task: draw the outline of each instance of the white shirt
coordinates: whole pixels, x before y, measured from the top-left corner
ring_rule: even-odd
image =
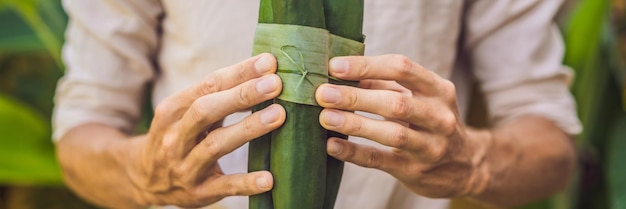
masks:
[[[259,0],[189,0],[185,1],[167,0],[101,0],[79,1],[65,0],[64,5],[70,19],[63,55],[67,68],[67,74],[60,80],[55,100],[54,125],[54,138],[58,139],[70,129],[84,123],[95,122],[106,124],[128,131],[132,130],[140,116],[141,101],[145,91],[152,91],[153,106],[170,95],[200,81],[210,72],[238,62],[250,56],[258,12]],[[466,115],[471,95],[471,88],[476,84],[485,96],[490,124],[496,127],[521,115],[538,114],[554,120],[566,133],[575,134],[582,130],[575,112],[575,105],[567,87],[572,77],[570,69],[560,65],[564,50],[562,41],[554,19],[563,0],[500,0],[496,1],[448,0],[365,0],[364,33],[366,37],[366,55],[377,55],[390,53],[403,54],[426,68],[455,83],[461,112]],[[449,201],[424,198],[407,191],[395,178],[381,171],[363,168],[347,163],[335,208],[379,209],[384,208],[404,209],[413,208],[446,208]],[[247,145],[222,158],[219,162],[225,173],[246,173]],[[208,208],[247,209],[247,197],[228,197]],[[227,117],[226,125],[239,121],[249,113],[238,113]],[[364,139],[350,138],[356,142],[382,146]],[[155,86],[151,89],[146,88],[149,81]]]

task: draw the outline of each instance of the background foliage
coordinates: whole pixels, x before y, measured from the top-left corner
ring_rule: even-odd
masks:
[[[59,168],[50,139],[50,122],[54,89],[58,78],[62,75],[63,66],[60,57],[63,32],[67,19],[61,8],[59,0],[0,0],[0,208],[92,208],[64,187]],[[562,26],[568,50],[563,62],[576,70],[576,79],[572,91],[577,99],[580,117],[586,129],[576,140],[580,164],[576,179],[566,191],[553,197],[522,207],[529,209],[606,208],[626,209],[626,164],[620,161],[626,159],[626,37],[626,0],[581,0],[571,2],[564,13]]]

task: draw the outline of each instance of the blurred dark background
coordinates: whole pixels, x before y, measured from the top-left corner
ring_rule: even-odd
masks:
[[[63,12],[59,0],[0,0],[0,209],[71,208],[96,208],[82,200],[64,186],[51,139],[50,120],[55,86],[64,69],[60,54],[67,17]],[[626,139],[626,0],[578,0],[569,2],[564,8],[559,21],[566,40],[567,52],[563,62],[576,70],[576,82],[571,88],[578,102],[578,110],[585,127],[585,132],[576,138],[579,160],[578,172],[567,190],[550,198],[521,207],[527,209],[574,209],[599,208],[626,209]]]

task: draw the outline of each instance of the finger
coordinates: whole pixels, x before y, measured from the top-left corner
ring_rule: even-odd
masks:
[[[282,86],[280,79],[277,75],[271,74],[246,82],[243,84],[227,90],[203,96],[195,101],[183,116],[179,124],[179,133],[178,140],[182,140],[183,154],[195,145],[195,140],[199,134],[205,131],[212,124],[235,112],[250,108],[252,106],[275,97],[280,93]]]
[[[437,95],[440,83],[443,79],[434,73],[413,62],[407,57],[400,55],[382,55],[372,57],[356,56],[338,57],[331,59],[329,66],[329,70],[332,75],[338,78],[348,80],[353,80],[376,79],[396,81],[403,86],[413,91],[416,91],[428,95]]]
[[[386,90],[374,90],[362,89],[346,86],[328,84],[324,84],[317,89],[316,94],[317,103],[321,106],[327,108],[355,111],[364,111],[380,115],[393,120],[404,121],[429,131],[446,131],[451,128],[456,124],[456,118],[453,113],[445,110],[446,105],[437,105],[436,100],[430,99],[417,99],[409,95]]]
[[[247,59],[242,62],[223,68],[212,73],[207,76],[202,83],[198,84],[194,88],[190,88],[187,96],[190,98],[197,98],[209,94],[232,88],[233,87],[252,79],[260,77],[264,75],[275,73],[276,67],[276,61],[273,55],[268,53],[264,53],[248,59]]]
[[[271,190],[273,186],[273,177],[271,173],[267,171],[257,171],[246,174],[235,174],[225,175],[218,178],[206,184],[205,188],[208,192],[215,193],[218,197],[241,196],[246,196],[258,194]]]
[[[249,80],[269,74],[273,74],[276,69],[276,60],[271,54],[265,53],[247,59],[234,65],[229,66],[216,71],[210,74],[200,83],[192,87],[186,89],[166,99],[158,105],[155,111],[155,117],[158,116],[163,119],[167,119],[171,122],[180,118],[193,102],[198,98],[202,96],[232,88]]]
[[[378,80],[361,80],[359,84],[359,88],[368,89],[386,90],[398,92],[407,95],[412,95],[411,91],[394,81]]]
[[[181,170],[189,173],[189,175],[200,173],[209,166],[215,163],[218,159],[226,154],[231,152],[253,139],[261,136],[279,127],[284,123],[286,115],[285,110],[279,104],[274,104],[260,111],[254,113],[240,122],[230,126],[216,129],[210,133],[198,144],[192,149],[186,157],[181,165]]]
[[[327,145],[327,153],[331,156],[340,160],[353,163],[362,167],[373,168],[385,171],[389,173],[394,173],[402,161],[390,151],[376,148],[371,146],[358,144],[345,140],[333,137],[328,140]]]
[[[438,154],[430,151],[435,151],[439,142],[433,138],[430,134],[413,130],[409,128],[394,122],[377,120],[358,115],[353,113],[335,110],[325,109],[320,115],[320,124],[326,129],[348,135],[363,137],[381,144],[402,150],[406,150],[414,153],[418,153],[418,157],[429,158],[431,154]]]

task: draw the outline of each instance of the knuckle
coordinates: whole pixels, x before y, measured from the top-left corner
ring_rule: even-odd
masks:
[[[251,59],[242,60],[244,61],[239,62],[233,66],[237,75],[245,75],[246,73],[251,72],[249,69],[253,68],[254,65],[257,60],[258,59],[249,58]],[[242,76],[244,77],[246,76]]]
[[[445,158],[446,154],[446,150],[445,146],[441,146],[439,147],[435,147],[430,149],[430,160],[433,162],[439,162],[443,160]]]
[[[339,128],[341,129],[345,129],[347,135],[354,135],[360,132],[362,132],[361,131],[363,127],[363,122],[360,120],[352,120],[351,117],[346,117],[346,121],[347,120],[342,127]]]
[[[170,176],[172,179],[176,179],[179,181],[180,181],[184,182],[183,185],[187,185],[188,182],[183,181],[185,180],[185,176],[188,176],[188,172],[189,173],[185,165],[180,165],[172,168],[170,172]]]
[[[245,108],[252,105],[254,100],[250,92],[245,88],[239,88],[238,93],[238,102],[239,108]]]
[[[213,73],[213,74],[204,79],[200,84],[199,88],[202,94],[205,95],[217,92],[219,89],[220,81],[223,79],[219,79],[220,75],[216,73]]]
[[[349,100],[348,98],[349,105],[348,103],[349,108],[350,108],[353,110],[357,109],[357,108],[360,104],[360,98],[359,93],[353,90],[348,90]]]
[[[157,163],[162,166],[168,166],[169,160],[167,159],[176,159],[178,156],[176,141],[175,143],[173,140],[169,140],[169,142],[166,142],[162,143],[162,146],[163,150],[160,154],[156,156],[158,158],[155,158],[155,163]]]
[[[244,194],[242,192],[237,186],[234,182],[230,181],[225,181],[224,184],[223,189],[224,187],[224,196],[236,196]]]
[[[435,165],[441,163],[445,158],[448,152],[449,147],[449,141],[447,140],[439,140],[435,143],[432,143],[425,147],[422,151],[424,158],[425,162],[427,162],[431,165]]]
[[[188,206],[196,206],[194,205],[202,202],[206,202],[209,199],[211,199],[211,197],[206,195],[206,191],[204,191],[202,187],[191,187],[186,189],[185,193],[186,192],[188,197],[192,202],[192,204]]]
[[[409,139],[408,133],[408,129],[402,126],[398,126],[393,133],[393,137],[391,138],[391,142],[390,146],[398,148],[404,148],[408,145]]]
[[[174,131],[169,131],[163,135],[160,142],[158,142],[158,146],[161,148],[157,148],[151,157],[152,157],[154,163],[158,163],[157,165],[162,166],[156,168],[166,168],[168,162],[170,162],[170,159],[177,159],[174,157],[178,156],[176,150],[177,152],[179,134],[178,130],[172,130]]]
[[[411,73],[413,67],[413,63],[412,60],[407,57],[403,55],[392,55],[391,60],[391,66],[395,69],[402,75],[407,75]]]
[[[339,157],[350,160],[354,160],[356,156],[356,153],[354,148],[350,146],[345,146],[341,152],[339,153]]]
[[[372,147],[369,147],[366,152],[365,167],[372,168],[377,168],[381,167],[382,163],[382,159],[380,153],[378,153],[376,149]]]
[[[360,72],[356,74],[355,77],[362,78],[366,77],[368,75],[372,72],[374,67],[371,59],[368,59],[364,62],[354,62],[357,66],[352,67],[352,62],[350,66],[350,68],[359,68],[362,70],[354,71],[355,70],[348,71],[349,73],[356,72]]]
[[[221,156],[222,154],[222,150],[221,150],[219,145],[215,139],[214,136],[210,135],[206,137],[206,139],[202,141],[203,146],[205,147],[205,151],[206,155],[211,156]]]
[[[176,105],[168,100],[165,100],[156,106],[154,112],[154,116],[155,120],[158,119],[162,119],[171,117],[175,112],[177,108],[176,109]]]
[[[401,119],[409,117],[410,112],[411,114],[412,108],[410,104],[411,97],[410,96],[402,95],[398,95],[392,100],[391,105],[391,114],[390,116],[394,118]]]
[[[441,86],[442,92],[445,97],[445,101],[450,105],[456,105],[456,87],[452,81],[446,79],[445,78],[441,84]]]
[[[239,63],[234,66],[237,78],[241,80],[246,80],[249,71],[248,70],[249,67],[248,66],[252,65],[254,62],[251,60],[247,60],[249,61],[241,62]]]
[[[209,108],[204,108],[204,105],[202,104],[202,100],[198,99],[199,100],[194,101],[191,106],[189,110],[189,116],[192,123],[203,124],[207,123],[207,117],[205,117],[209,112]]]
[[[417,176],[421,175],[422,171],[423,170],[421,166],[418,166],[414,164],[411,164],[404,166],[404,170],[403,168],[404,173],[405,173],[412,176]]]
[[[456,131],[457,127],[457,121],[456,116],[452,113],[450,112],[448,112],[441,115],[439,127],[442,132],[447,136],[451,135],[452,134]]]
[[[242,134],[247,135],[252,133],[256,133],[259,131],[257,127],[258,127],[259,124],[263,124],[261,123],[257,123],[256,121],[250,120],[245,120],[242,122],[242,126],[243,132]]]
[[[228,70],[228,73],[234,73],[234,80],[235,78],[237,82],[244,82],[256,76],[254,75],[256,71],[250,69],[254,69],[254,61],[253,59],[249,59],[242,62],[236,64],[232,66],[232,69]]]

